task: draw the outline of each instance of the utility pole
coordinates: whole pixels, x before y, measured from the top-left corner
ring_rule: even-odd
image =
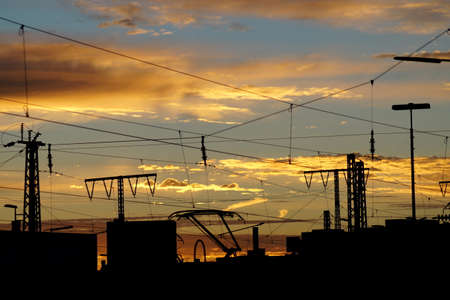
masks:
[[[93,196],[94,188],[96,182],[102,181],[107,195],[108,199],[110,199],[112,190],[113,181],[117,179],[118,208],[118,222],[125,222],[124,195],[124,179],[128,180],[132,193],[134,197],[136,196],[138,179],[144,177],[146,178],[148,186],[149,186],[152,196],[154,195],[157,175],[156,173],[149,173],[147,174],[128,175],[122,176],[104,177],[85,179],[85,184],[89,198],[92,200]],[[88,185],[91,181],[93,187],[89,188]],[[154,179],[151,185],[149,177]],[[109,188],[105,182],[110,181]],[[132,184],[131,179],[134,179],[134,185]]]
[[[347,154],[347,187],[348,195],[347,193],[348,201],[347,206],[348,212],[349,226],[348,231],[358,231],[362,229],[367,228],[367,223],[366,192],[366,176],[364,172],[366,170],[362,161],[357,162],[354,154]],[[352,220],[354,220],[354,224],[352,224]]]
[[[347,214],[348,230],[351,231],[358,230],[362,228],[367,228],[367,219],[365,190],[367,177],[365,172],[369,168],[364,168],[364,164],[362,161],[356,162],[354,154],[347,154],[347,169],[330,169],[324,170],[304,171],[305,180],[308,188],[310,187],[313,173],[320,173],[325,190],[326,189],[329,173],[333,173],[334,177],[335,203],[334,216],[335,230],[341,230],[340,202],[339,173],[342,172],[346,178],[348,199],[347,206]],[[309,181],[305,174],[310,174]],[[326,177],[323,176],[324,173],[328,173]]]
[[[324,230],[325,231],[330,231],[331,227],[331,223],[330,212],[329,210],[325,210],[323,213]]]
[[[341,227],[340,206],[340,200],[339,181],[339,171],[335,170],[333,172],[334,176],[334,180],[335,200],[335,208],[334,212],[335,216],[335,229],[340,231]]]
[[[38,133],[32,138],[32,131],[28,130],[28,140],[23,140],[23,133],[22,136],[22,140],[17,142],[20,144],[24,144],[26,147],[24,191],[23,219],[22,226],[22,231],[37,232],[41,232],[41,220],[40,197],[39,170],[39,165],[38,152],[40,146],[45,146],[45,144],[37,140],[40,134]]]
[[[22,224],[22,231],[35,232],[41,232],[41,214],[40,195],[39,172],[39,158],[38,156],[39,148],[46,145],[46,144],[36,139],[41,135],[38,131],[33,137],[32,135],[33,131],[28,129],[28,139],[24,141],[24,133],[23,122],[21,125],[21,138],[19,141],[7,143],[4,147],[10,147],[15,145],[16,143],[25,145],[25,167],[24,190],[23,219]],[[52,173],[51,151],[50,144],[48,144],[48,152],[50,173]],[[21,221],[16,220],[17,223]]]

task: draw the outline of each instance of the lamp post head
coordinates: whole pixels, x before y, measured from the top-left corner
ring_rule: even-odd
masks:
[[[449,59],[433,58],[429,57],[425,57],[407,56],[396,56],[395,55],[394,60],[403,61],[423,62],[428,63],[438,63],[450,61]]]
[[[431,107],[429,103],[410,103],[406,104],[402,104],[392,105],[392,110],[408,110],[425,109],[430,109],[430,107]]]
[[[9,204],[5,204],[4,207],[8,208],[12,208],[17,209],[17,206],[15,205]]]

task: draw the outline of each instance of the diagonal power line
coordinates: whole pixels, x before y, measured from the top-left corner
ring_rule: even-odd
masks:
[[[267,99],[272,100],[290,105],[289,108],[285,109],[262,116],[206,135],[204,136],[212,136],[239,127],[264,119],[283,112],[288,111],[290,107],[294,108],[303,107],[309,109],[306,105],[321,100],[364,86],[377,80],[400,65],[402,61],[396,63],[376,76],[372,79],[332,93],[298,104],[276,97],[271,96],[246,89],[191,73],[149,61],[117,51],[109,49],[90,43],[82,41],[59,34],[54,33],[34,26],[27,25],[11,19],[0,16],[0,20],[18,25],[46,34],[65,40],[84,46],[88,47],[107,53],[115,55],[169,71],[224,87],[261,97]],[[411,56],[421,50],[446,33],[450,32],[450,29],[446,29],[431,39],[409,54],[408,56]]]

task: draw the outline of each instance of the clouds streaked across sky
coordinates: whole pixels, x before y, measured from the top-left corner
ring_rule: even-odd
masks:
[[[450,3],[445,0],[421,1],[249,1],[245,0],[213,1],[197,0],[163,1],[47,0],[36,2],[16,0],[5,3],[0,16],[135,57],[210,80],[203,80],[110,54],[31,30],[25,29],[30,116],[107,130],[148,139],[142,141],[64,126],[36,120],[4,115],[0,117],[1,140],[3,144],[17,138],[22,121],[25,127],[42,133],[41,140],[53,144],[54,168],[60,175],[41,174],[42,202],[50,209],[43,210],[43,219],[67,219],[88,214],[100,218],[115,217],[115,204],[100,198],[91,202],[83,197],[52,195],[49,191],[84,195],[84,178],[158,172],[157,193],[152,197],[141,182],[137,199],[126,204],[126,216],[168,215],[175,210],[193,206],[237,210],[271,218],[320,219],[323,210],[333,207],[332,179],[326,191],[319,175],[313,177],[311,189],[306,186],[303,171],[346,167],[346,154],[355,152],[371,168],[368,186],[369,224],[382,224],[385,217],[408,217],[410,195],[408,114],[390,110],[393,103],[430,102],[432,110],[414,113],[415,129],[432,133],[416,133],[415,142],[419,216],[433,216],[449,201],[440,194],[438,181],[449,177],[446,138],[449,133],[449,64],[402,63],[374,82],[330,97],[326,96],[363,82],[368,82],[395,64],[392,57],[410,53],[450,26]],[[0,97],[13,101],[1,100],[0,111],[23,114],[25,100],[22,38],[17,25],[0,21]],[[17,147],[0,149],[0,176],[5,187],[23,187],[23,156]],[[449,58],[450,35],[445,34],[414,55]],[[308,222],[278,226],[275,234],[291,234],[321,226]],[[0,189],[0,202],[21,204],[21,190]],[[208,166],[204,168],[200,150],[201,135],[206,136]],[[322,97],[309,108],[296,107],[290,114],[286,101],[298,104]],[[376,161],[369,158],[370,129],[375,131]],[[10,220],[9,211],[0,210],[0,220]],[[346,199],[344,181],[341,177],[341,199]],[[45,168],[45,155],[42,151],[40,168]],[[105,196],[100,186],[96,191],[98,197]],[[236,126],[218,135],[209,134]],[[127,120],[135,123],[118,122],[111,119]],[[289,153],[293,163],[288,165]]]

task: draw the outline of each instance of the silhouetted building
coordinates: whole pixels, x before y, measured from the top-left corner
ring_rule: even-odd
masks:
[[[176,251],[176,221],[165,220],[163,221],[127,221],[123,222],[117,221],[107,223],[107,271],[125,271],[154,270],[160,268],[168,268],[173,267],[176,263],[177,252]]]
[[[305,263],[314,263],[331,265],[341,267],[349,266],[354,267],[360,266],[378,268],[387,268],[387,270],[424,266],[437,268],[447,259],[449,248],[447,241],[450,237],[450,224],[441,224],[436,220],[421,220],[400,219],[396,220],[386,220],[385,226],[375,226],[356,232],[347,232],[340,230],[316,230],[302,233],[300,237],[289,237],[286,241],[287,250],[298,257]]]
[[[32,273],[53,271],[58,272],[74,272],[79,273],[96,272],[97,268],[97,238],[96,234],[53,233],[47,232],[26,232],[0,231],[0,269],[9,271],[20,272],[30,272]]]

